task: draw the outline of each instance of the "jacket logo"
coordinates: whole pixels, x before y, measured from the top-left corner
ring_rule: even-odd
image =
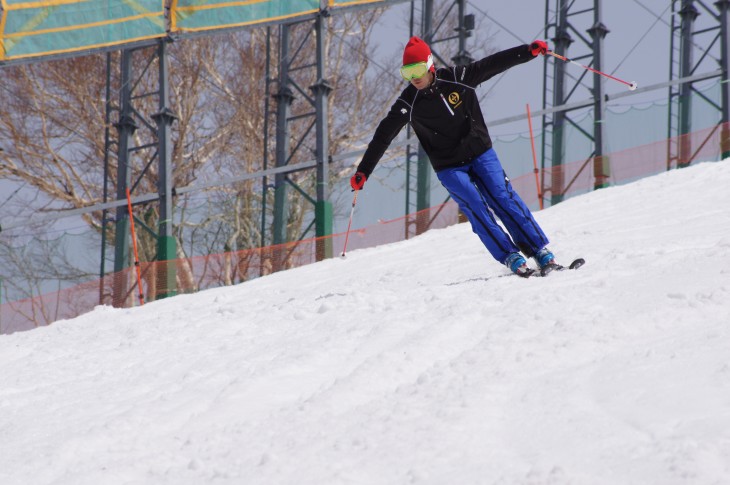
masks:
[[[460,97],[458,93],[457,92],[453,92],[448,95],[448,100],[451,105],[455,108],[457,108],[461,103]]]

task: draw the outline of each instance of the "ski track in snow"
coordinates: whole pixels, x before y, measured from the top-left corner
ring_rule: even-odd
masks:
[[[179,296],[132,309],[101,307],[79,318],[0,338],[0,484],[17,484],[531,484],[730,484],[730,161],[703,164],[578,197],[536,214],[560,262],[586,257],[584,268],[526,280],[511,276],[489,256],[466,224],[435,230],[414,239],[367,250],[230,287]]]

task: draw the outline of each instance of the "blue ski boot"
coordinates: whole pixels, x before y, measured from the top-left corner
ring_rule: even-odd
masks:
[[[511,271],[521,277],[528,278],[535,271],[527,266],[525,258],[519,253],[511,253],[506,259],[504,263]]]
[[[553,253],[546,247],[544,247],[535,254],[534,258],[542,275],[545,275],[554,269],[561,269],[562,267],[556,263]]]
[[[555,264],[555,259],[553,253],[546,247],[538,251],[534,256],[534,258],[539,268],[541,269],[551,264]]]

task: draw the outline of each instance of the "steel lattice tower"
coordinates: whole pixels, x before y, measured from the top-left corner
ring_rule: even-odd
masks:
[[[576,78],[568,75],[565,62],[546,55],[544,69],[543,110],[551,112],[543,115],[542,168],[552,167],[551,181],[543,192],[549,192],[552,205],[563,200],[563,195],[570,187],[575,177],[571,180],[566,180],[564,167],[565,161],[566,128],[571,125],[593,142],[594,149],[580,169],[585,171],[592,161],[595,188],[604,187],[610,174],[609,160],[604,156],[604,125],[605,113],[604,78],[597,74],[590,75],[587,69]],[[545,35],[552,43],[554,52],[600,70],[602,66],[603,42],[609,31],[603,23],[601,12],[601,0],[591,0],[586,4],[577,5],[577,0],[546,0],[545,15]],[[572,115],[576,110],[585,109],[587,105],[570,108],[569,104],[579,92],[587,91],[593,101],[594,125],[592,132],[580,128]],[[542,185],[547,186],[544,179]],[[568,51],[572,48],[575,53]]]
[[[687,135],[692,132],[692,104],[696,98],[703,100],[717,109],[720,114],[718,129],[722,129],[721,138],[723,158],[730,156],[730,136],[727,125],[730,120],[730,86],[729,80],[730,32],[730,0],[719,0],[714,2],[714,7],[702,0],[672,0],[670,54],[667,168],[682,167],[691,164],[695,156],[691,138]],[[717,77],[721,79],[721,100],[719,104],[711,100],[695,87],[696,82]]]

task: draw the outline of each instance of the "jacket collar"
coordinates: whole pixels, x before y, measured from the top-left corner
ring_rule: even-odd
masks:
[[[424,96],[429,97],[439,95],[441,91],[441,83],[438,77],[438,73],[436,71],[434,74],[434,79],[430,86],[422,90],[421,92]]]

